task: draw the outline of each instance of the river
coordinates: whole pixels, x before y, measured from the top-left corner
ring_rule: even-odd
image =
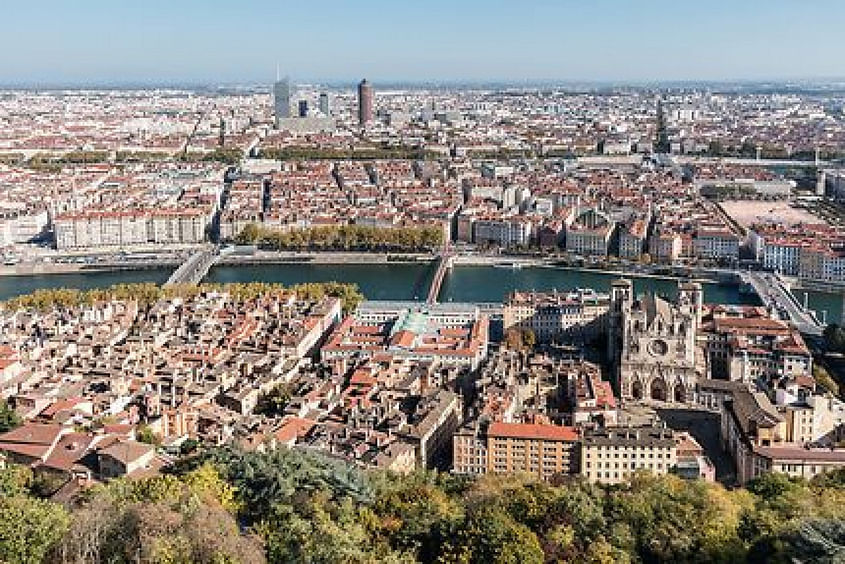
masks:
[[[357,284],[368,299],[387,300],[403,300],[424,299],[433,274],[433,267],[425,264],[346,264],[340,265],[318,264],[286,264],[282,265],[232,266],[217,266],[212,268],[205,281],[219,283],[261,281],[288,284],[337,280]],[[439,296],[440,301],[501,301],[508,292],[515,290],[563,290],[579,287],[589,287],[606,291],[617,275],[564,269],[551,267],[499,268],[487,266],[457,266],[446,274]],[[147,282],[163,283],[172,269],[161,268],[148,270],[0,277],[0,299],[5,299],[41,288],[69,287],[86,289],[122,283]],[[706,302],[730,304],[757,303],[756,297],[740,293],[737,285],[708,283],[704,285]],[[842,298],[838,295],[809,291],[808,304],[817,311],[826,310],[828,321],[838,321],[842,314]],[[670,296],[674,295],[677,285],[675,280],[633,277],[637,293],[653,291]],[[797,291],[798,298],[803,300],[803,291]]]

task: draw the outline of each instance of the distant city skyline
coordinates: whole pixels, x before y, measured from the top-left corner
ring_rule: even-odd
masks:
[[[377,85],[381,82],[628,82],[840,79],[844,77],[845,44],[838,29],[845,18],[845,4],[840,1],[749,0],[739,3],[722,0],[696,4],[665,0],[636,3],[621,0],[573,1],[432,1],[422,4],[367,0],[356,2],[325,0],[319,4],[251,0],[243,2],[185,0],[175,3],[161,0],[133,3],[87,0],[83,4],[50,0],[38,3],[16,3],[5,8],[7,27],[0,39],[0,49],[9,55],[0,60],[0,83],[7,85],[202,84],[273,83],[277,66],[294,81],[352,83],[364,75]]]

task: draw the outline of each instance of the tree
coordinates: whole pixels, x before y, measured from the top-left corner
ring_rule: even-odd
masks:
[[[0,496],[7,496],[26,495],[33,483],[33,475],[32,471],[29,467],[17,464],[7,464],[4,468],[0,469]]]
[[[67,512],[58,504],[21,495],[0,497],[0,561],[27,564],[41,563],[54,545],[60,541],[68,528],[69,518]]]
[[[238,235],[235,240],[238,244],[251,244],[257,242],[262,234],[259,227],[256,223],[251,223],[246,225]]]
[[[136,439],[140,442],[158,446],[160,443],[160,439],[151,428],[147,425],[139,425],[136,431]]]
[[[440,561],[451,562],[513,564],[543,563],[544,556],[537,536],[526,526],[517,522],[502,510],[491,506],[484,505],[472,509],[464,522],[460,525],[444,539]]]
[[[845,352],[845,329],[837,324],[830,324],[824,329],[823,334],[825,345],[828,350],[832,352],[838,352],[840,353]]]
[[[791,562],[807,562],[828,563],[841,562],[845,557],[845,521],[838,519],[809,519],[801,523],[796,529],[785,535],[785,555]]]
[[[504,341],[510,350],[520,351],[533,349],[536,344],[536,335],[533,330],[515,327],[510,327],[505,333]]]
[[[95,562],[199,562],[208,563],[231,562],[264,562],[261,541],[253,534],[243,534],[235,517],[234,490],[224,482],[213,467],[205,465],[180,477],[168,475],[135,481],[117,480],[87,491],[82,504],[74,509],[70,530],[54,551],[55,561],[80,563]]]
[[[840,396],[840,386],[825,368],[817,363],[814,363],[813,368],[813,377],[820,386],[835,396]]]
[[[6,432],[15,428],[22,424],[22,419],[12,407],[8,404],[6,400],[0,400],[0,433]]]
[[[261,396],[258,401],[255,411],[258,414],[270,415],[271,416],[281,415],[289,402],[294,391],[290,384],[280,383],[273,387],[268,393]]]

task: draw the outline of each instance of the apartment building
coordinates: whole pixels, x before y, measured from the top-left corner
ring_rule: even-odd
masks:
[[[721,230],[699,230],[696,234],[694,240],[694,252],[697,257],[708,259],[717,259],[737,260],[739,255],[739,246],[740,242],[738,237],[727,229]]]
[[[613,232],[613,226],[602,226],[593,229],[581,228],[572,229],[574,228],[567,229],[565,238],[566,248],[568,252],[581,255],[596,256],[606,256],[609,254],[610,244]]]
[[[526,473],[533,474],[542,479],[548,479],[555,475],[578,473],[578,433],[574,428],[547,424],[490,422],[485,431],[467,430],[456,434],[454,445],[454,472],[459,474],[508,473]]]
[[[745,382],[771,382],[784,377],[809,376],[812,372],[812,356],[801,335],[784,322],[769,318],[753,308],[740,315],[711,312],[702,327],[706,338],[708,358],[712,377]]]
[[[762,251],[762,260],[764,268],[779,273],[792,276],[799,274],[802,243],[789,240],[773,240],[771,241],[766,241]]]
[[[532,232],[532,222],[525,218],[520,216],[489,218],[478,218],[473,225],[475,244],[493,244],[507,247],[512,246],[526,246],[530,244]]]
[[[618,233],[618,253],[620,258],[637,259],[645,252],[647,240],[647,222],[641,219],[636,219],[628,223],[619,226]]]
[[[540,342],[567,340],[587,341],[596,337],[606,329],[605,318],[609,308],[610,300],[609,294],[595,292],[591,289],[577,289],[570,292],[514,292],[509,295],[503,309],[503,329],[519,328],[533,331]]]
[[[735,460],[737,469],[737,482],[742,485],[756,477],[772,472],[779,472],[794,476],[810,478],[827,471],[845,466],[845,449],[832,447],[818,448],[815,443],[804,443],[795,441],[813,435],[813,424],[807,420],[807,414],[785,409],[786,417],[774,406],[765,394],[748,390],[738,390],[723,404],[721,422],[721,434],[723,445]]]
[[[580,470],[582,475],[591,482],[614,484],[625,482],[636,470],[644,470],[656,475],[664,475],[677,464],[677,439],[671,429],[659,426],[648,426],[644,427],[611,427],[598,430],[585,429],[581,445]]]
[[[186,209],[168,209],[156,211],[92,211],[59,215],[53,220],[56,246],[59,250],[140,245],[151,243],[156,244],[193,244],[203,242],[206,238],[206,233],[210,220],[209,210],[195,208]]]

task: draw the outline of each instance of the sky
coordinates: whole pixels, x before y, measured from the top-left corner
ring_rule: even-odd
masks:
[[[487,81],[638,82],[693,80],[761,80],[843,78],[845,74],[845,0],[200,0],[33,0],[8,2],[3,11],[4,26],[0,39],[0,85],[171,83],[221,84],[271,82],[277,69],[300,82],[344,82],[366,77],[373,82]]]

